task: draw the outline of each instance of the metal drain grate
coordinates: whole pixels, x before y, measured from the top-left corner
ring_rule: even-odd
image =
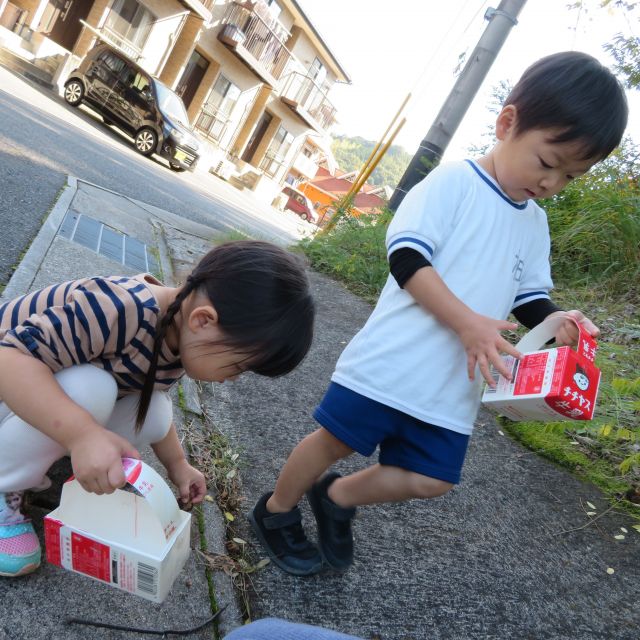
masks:
[[[146,245],[133,237],[124,234],[96,220],[81,214],[68,211],[58,231],[58,235],[88,248],[111,259],[136,270],[155,273],[161,272],[158,263],[154,255],[148,250]]]

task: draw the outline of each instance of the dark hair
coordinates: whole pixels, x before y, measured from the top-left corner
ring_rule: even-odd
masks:
[[[224,334],[222,344],[247,355],[246,369],[265,376],[274,377],[288,373],[300,363],[310,348],[312,342],[315,307],[302,259],[287,251],[268,242],[256,241],[237,241],[219,245],[207,253],[197,265],[159,323],[156,334],[151,362],[140,397],[136,425],[138,431],[145,420],[154,386],[159,353],[167,331],[184,300],[194,291],[205,293],[217,311],[219,324]]]
[[[513,105],[517,108],[517,136],[531,129],[556,129],[560,131],[552,142],[580,141],[583,145],[584,159],[595,158],[604,159],[619,145],[627,123],[628,107],[622,86],[613,74],[596,59],[584,53],[571,51],[554,54],[540,59],[526,70],[505,101],[504,106]]]

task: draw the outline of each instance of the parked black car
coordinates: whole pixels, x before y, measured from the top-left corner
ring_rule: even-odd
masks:
[[[88,52],[78,68],[72,71],[65,84],[64,97],[67,103],[75,107],[85,102],[100,113],[106,123],[115,125],[131,135],[134,139],[136,149],[146,157],[156,153],[167,159],[173,170],[193,170],[199,157],[199,143],[190,128],[188,116],[181,98],[165,85],[118,51],[106,44],[100,44]]]

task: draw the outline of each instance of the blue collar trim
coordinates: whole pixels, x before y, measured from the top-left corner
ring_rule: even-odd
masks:
[[[519,210],[524,210],[528,205],[528,201],[518,203],[508,198],[498,186],[471,160],[467,159],[466,161],[483,181],[505,201],[513,207]]]

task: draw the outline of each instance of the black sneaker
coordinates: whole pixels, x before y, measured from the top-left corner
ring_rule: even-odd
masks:
[[[353,558],[353,541],[351,529],[351,521],[356,512],[355,507],[343,508],[334,503],[329,497],[327,492],[330,484],[341,475],[337,473],[330,473],[314,484],[307,494],[308,499],[317,523],[320,550],[326,562],[334,569],[343,570],[352,564]]]
[[[322,567],[322,558],[316,546],[307,539],[301,523],[302,519],[300,510],[297,506],[288,512],[272,514],[266,509],[266,504],[273,492],[268,492],[261,497],[248,517],[258,538],[264,547],[268,555],[275,564],[288,573],[299,576],[311,575],[320,571]]]

